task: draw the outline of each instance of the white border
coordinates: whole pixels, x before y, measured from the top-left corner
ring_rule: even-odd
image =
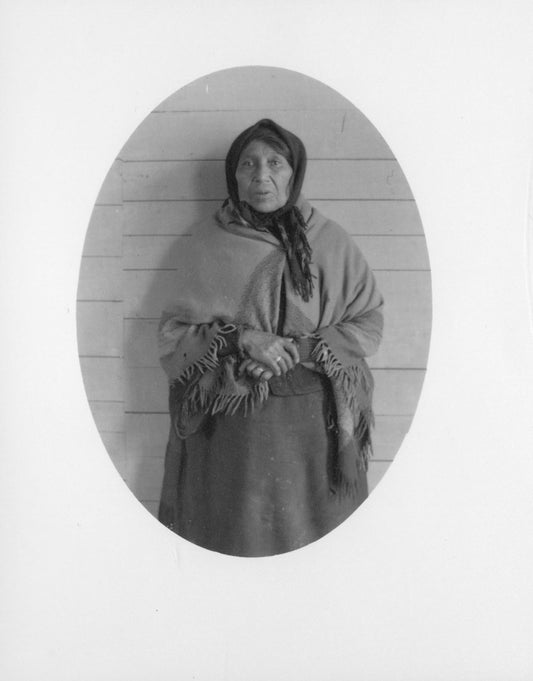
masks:
[[[7,593],[5,597],[3,679],[99,681],[103,679],[288,680],[359,679],[378,681],[528,679],[533,675],[530,565],[532,556],[530,476],[533,472],[531,417],[533,364],[525,250],[531,142],[531,12],[527,2],[361,2],[225,3],[153,2],[56,2],[3,3],[3,60],[2,185],[4,341],[5,489],[4,537]],[[413,428],[388,474],[361,510],[324,540],[286,556],[245,560],[213,555],[173,537],[144,511],[115,475],[88,411],[76,356],[74,299],[84,234],[99,186],[117,151],[154,105],[185,84],[218,69],[253,64],[291,68],[333,87],[367,115],[394,150],[416,197],[428,241],[434,289],[434,323],[429,369]]]

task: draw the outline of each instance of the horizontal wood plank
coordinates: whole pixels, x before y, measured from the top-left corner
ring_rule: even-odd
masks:
[[[134,495],[141,501],[155,501],[159,499],[161,493],[161,489],[164,470],[164,460],[161,456],[160,458],[136,459],[132,459],[128,458],[127,467],[127,477],[126,481],[128,486]]]
[[[255,109],[261,112],[258,117],[262,115],[262,110],[279,109],[321,109],[351,108],[352,104],[338,92],[318,81],[302,74],[283,69],[261,66],[245,66],[216,72],[189,83],[168,97],[156,107],[156,111],[223,110]]]
[[[157,335],[158,325],[158,320],[130,319],[124,319],[124,359],[126,368],[146,368],[150,367],[154,368],[159,366]]]
[[[124,432],[125,428],[125,424],[124,405],[122,401],[90,401],[89,404],[91,412],[97,428],[101,435],[106,432]],[[87,366],[81,371],[91,370],[91,366]]]
[[[81,263],[77,297],[78,301],[113,301],[117,302],[122,300],[123,293],[122,282],[122,258],[118,257],[83,257]]]
[[[415,413],[425,377],[425,370],[407,369],[403,370],[389,369],[373,369],[373,375],[375,380],[374,401],[374,411],[377,416],[388,415],[411,416]]]
[[[164,457],[170,429],[170,416],[166,413],[164,414],[125,414],[126,441],[126,445],[129,456],[136,459],[155,457]]]
[[[430,272],[425,271],[411,272],[375,272],[378,286],[384,298],[384,326],[382,342],[376,354],[369,358],[369,365],[376,368],[388,367],[393,368],[426,368],[432,325],[432,304]]]
[[[392,461],[395,457],[411,425],[413,418],[412,416],[378,415],[375,419],[375,427],[372,435],[374,452],[373,461]]]
[[[148,512],[156,518],[157,518],[158,515],[159,501],[141,501],[142,504]]]
[[[107,358],[80,358],[80,362],[86,391],[89,401],[121,401],[124,399],[123,394],[123,363],[121,359]]]
[[[116,205],[122,203],[122,177],[121,173],[122,169],[122,162],[118,159],[114,161],[105,178],[96,199],[95,204],[98,205]]]
[[[97,206],[94,207],[87,231],[83,249],[83,256],[122,256],[122,208],[119,206]]]
[[[429,270],[429,263],[424,236],[358,236],[352,238],[362,251],[370,266],[374,270]],[[132,236],[124,238],[124,250],[123,265],[125,269],[149,269],[170,268],[174,266],[176,261],[175,253],[179,251],[187,237],[186,235],[177,237],[167,236]]]
[[[123,173],[123,196],[125,201],[134,200],[204,200],[214,199],[223,200],[226,195],[226,186],[224,173],[224,163],[220,161],[177,161],[157,162],[129,162],[124,164]],[[400,167],[396,161],[350,161],[346,160],[328,161],[309,161],[303,192],[310,199],[412,199],[412,195],[406,180]]]
[[[123,232],[125,237],[132,236],[152,235],[157,236],[176,236],[190,234],[192,229],[195,224],[215,214],[222,202],[216,200],[204,200],[202,201],[129,201],[124,204]]]
[[[117,472],[124,482],[128,485],[128,461],[127,457],[110,457],[113,464]]]
[[[374,410],[377,415],[412,415],[415,411],[424,379],[425,371],[421,370],[413,370],[375,369],[373,372],[375,380]],[[125,405],[126,412],[157,412],[166,413],[168,408],[168,382],[162,370],[157,368],[136,368],[128,370],[128,378],[126,382]]]
[[[367,474],[369,493],[371,493],[375,489],[386,473],[390,465],[390,462],[385,462],[371,461],[369,465],[368,474]]]
[[[415,201],[374,201],[342,200],[330,201],[314,200],[312,205],[324,215],[340,224],[351,235],[424,235],[422,226]],[[222,203],[217,200],[207,201],[134,201],[125,203],[123,209],[123,223],[124,235],[135,235],[174,236],[190,234],[196,223],[213,215]]]
[[[184,160],[213,159],[224,160],[232,142],[242,131],[257,122],[259,118],[256,110],[154,113],[148,116],[136,130],[119,154],[122,161],[160,160]],[[341,110],[266,110],[261,113],[261,118],[269,118],[298,135],[306,148],[308,159],[394,159],[391,150],[370,122],[356,108]]]
[[[400,201],[392,200],[386,201],[374,200],[370,201],[346,200],[329,201],[325,200],[314,200],[313,204],[321,213],[342,226],[349,234],[356,235],[416,235],[423,236],[424,232],[415,201]]]
[[[103,432],[101,436],[102,441],[107,452],[122,478],[126,480],[127,472],[126,461],[125,434],[123,433],[111,432]]]
[[[370,266],[374,271],[381,270],[387,270],[391,271],[398,270],[429,270],[429,261],[425,238],[421,236],[354,236],[354,240],[361,250]]]
[[[80,355],[99,356],[123,356],[123,316],[122,303],[98,302],[78,302],[77,307],[77,321],[78,351]]]

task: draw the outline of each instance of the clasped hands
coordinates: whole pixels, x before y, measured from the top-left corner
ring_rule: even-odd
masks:
[[[267,381],[274,376],[280,376],[296,366],[300,360],[297,346],[292,338],[287,338],[264,332],[246,328],[241,334],[241,344],[248,357],[239,364],[239,375],[246,374],[258,380]]]

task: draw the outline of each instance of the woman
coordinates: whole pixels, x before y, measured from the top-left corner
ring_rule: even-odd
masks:
[[[159,330],[161,364],[169,377],[171,426],[158,519],[181,536],[208,549],[239,556],[267,556],[296,549],[323,536],[347,518],[367,496],[366,470],[370,447],[372,378],[364,358],[376,351],[382,335],[382,298],[363,256],[344,230],[312,207],[301,194],[306,165],[306,151],[299,138],[265,118],[238,135],[225,158],[228,197],[215,216],[199,225],[180,253],[172,301],[163,314]]]

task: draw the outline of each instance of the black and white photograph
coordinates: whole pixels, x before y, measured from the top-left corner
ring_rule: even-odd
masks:
[[[72,2],[0,1],[2,200],[3,406],[1,496],[2,598],[0,678],[10,681],[354,681],[530,681],[533,676],[532,636],[533,478],[533,90],[533,7],[530,2],[377,0],[208,4],[163,0]]]
[[[84,247],[77,306],[80,359],[92,411],[103,440],[120,474],[142,503],[169,528],[200,546],[232,555],[263,556],[294,550],[322,537],[355,511],[386,471],[412,421],[425,373],[431,327],[431,281],[423,228],[409,185],[396,158],[377,130],[356,107],[324,84],[289,70],[264,67],[242,67],[211,74],[189,84],[158,105],[127,141],[109,172],[95,206]]]

